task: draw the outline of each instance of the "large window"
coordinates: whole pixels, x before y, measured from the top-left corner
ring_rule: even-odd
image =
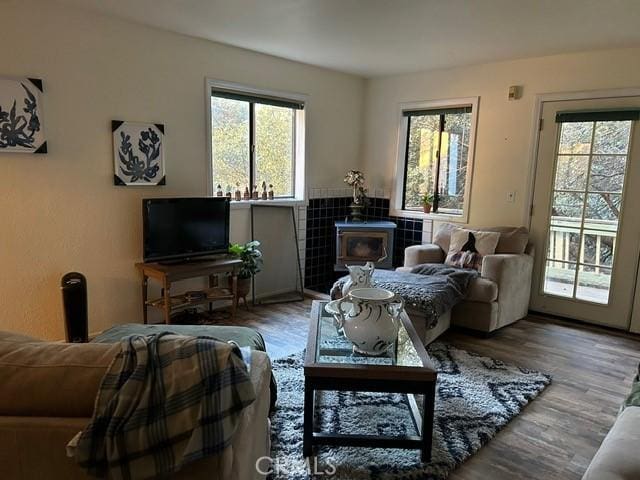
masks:
[[[403,109],[403,119],[405,130],[403,157],[404,164],[401,173],[402,184],[398,186],[401,193],[401,209],[405,211],[422,211],[422,197],[426,194],[432,197],[432,213],[456,216],[463,216],[469,189],[467,187],[470,180],[470,159],[472,154],[473,122],[473,104],[452,107],[424,108],[411,108]]]
[[[219,184],[225,192],[234,191],[239,187],[243,193],[247,186],[251,192],[254,185],[261,191],[262,182],[273,186],[275,196],[283,198],[296,197],[296,176],[298,125],[297,116],[304,106],[302,102],[225,90],[217,90],[213,88],[211,93],[212,175],[212,188],[214,192]]]

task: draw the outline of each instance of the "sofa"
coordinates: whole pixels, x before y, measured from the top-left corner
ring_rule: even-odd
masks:
[[[613,426],[603,441],[599,449],[596,453],[582,479],[587,480],[635,480],[640,478],[640,366],[633,385],[632,390],[625,403]]]
[[[95,398],[102,378],[119,348],[118,344],[108,343],[69,344],[45,341],[0,331],[0,479],[35,479],[62,478],[69,480],[90,478],[66,454],[66,445],[73,436],[87,425],[93,412]],[[265,352],[253,351],[251,357],[250,376],[257,395],[256,401],[244,409],[241,420],[230,447],[221,455],[193,462],[171,478],[179,479],[228,479],[251,480],[265,478],[255,470],[256,459],[270,454],[270,425],[269,421],[271,368],[269,359]]]
[[[529,304],[534,258],[534,247],[529,241],[529,231],[523,227],[463,227],[471,230],[499,232],[500,236],[495,253],[484,257],[479,277],[471,281],[465,299],[453,308],[451,314],[451,324],[478,331],[488,333],[515,322],[527,315]],[[404,265],[396,270],[409,272],[417,265],[428,263],[443,263],[449,250],[452,231],[461,226],[444,222],[435,232],[432,243],[407,247],[405,251]]]

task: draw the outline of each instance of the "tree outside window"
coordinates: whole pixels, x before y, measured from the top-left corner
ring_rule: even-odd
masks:
[[[239,94],[218,94],[214,93],[211,98],[211,116],[213,191],[220,185],[225,193],[229,189],[234,192],[238,185],[243,192],[246,186],[251,190],[256,184],[260,192],[263,181],[267,185],[272,185],[276,197],[295,197],[295,126],[296,110],[302,108],[299,104],[290,106],[286,103],[265,99],[263,103],[260,98]]]
[[[465,188],[467,180],[467,172],[471,126],[471,106],[467,107],[403,112],[408,121],[403,196],[403,210],[418,210],[422,209],[421,196],[426,193],[434,196],[433,212],[459,215],[463,214]]]

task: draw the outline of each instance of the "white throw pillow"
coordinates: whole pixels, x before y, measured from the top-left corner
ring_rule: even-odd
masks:
[[[494,254],[501,234],[498,232],[474,231],[465,229],[454,229],[451,234],[451,239],[449,251],[444,264],[460,268],[472,268],[480,271],[482,267],[482,261],[484,256]]]

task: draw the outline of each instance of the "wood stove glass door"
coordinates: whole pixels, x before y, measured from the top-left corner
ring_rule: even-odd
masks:
[[[340,253],[338,259],[339,263],[354,262],[376,261],[383,257],[388,250],[388,232],[342,232],[340,242]]]

